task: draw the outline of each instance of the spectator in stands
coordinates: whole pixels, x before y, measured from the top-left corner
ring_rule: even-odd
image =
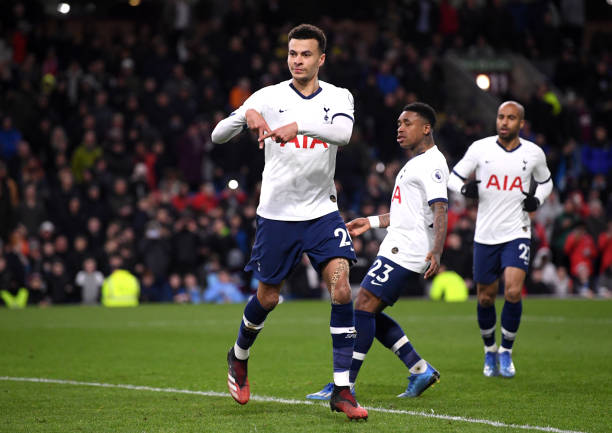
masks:
[[[177,273],[172,273],[169,277],[168,283],[172,291],[172,298],[174,303],[185,303],[189,302],[189,295],[183,283],[181,276]]]
[[[2,126],[0,130],[0,156],[2,160],[10,162],[17,154],[17,145],[22,139],[22,133],[14,126],[12,117],[6,115],[2,120]]]
[[[79,300],[75,287],[73,282],[67,273],[64,263],[58,256],[52,262],[50,275],[47,278],[47,286],[50,299],[53,304],[57,304],[69,302],[75,302]]]
[[[607,226],[607,230],[599,235],[598,240],[598,247],[600,258],[600,263],[598,287],[597,286],[598,295],[604,297],[609,297],[612,292],[612,220],[609,220]]]
[[[140,288],[140,284],[136,277],[123,268],[123,263],[120,256],[114,255],[109,260],[110,267],[112,272],[105,280],[102,287],[101,296],[101,304],[107,307],[124,307],[137,306],[139,302]]]
[[[553,260],[558,264],[564,264],[565,250],[566,240],[568,236],[580,219],[577,213],[575,201],[571,198],[565,200],[563,207],[563,212],[554,219],[553,230],[551,237],[552,241],[551,245],[553,253]]]
[[[92,129],[85,132],[82,143],[79,147],[77,147],[72,156],[71,165],[75,180],[80,184],[83,180],[83,175],[85,170],[90,170],[94,165],[95,161],[102,156],[102,149],[98,146],[95,133]]]
[[[104,277],[102,273],[97,270],[97,265],[94,258],[88,258],[83,261],[82,268],[77,274],[75,281],[76,286],[80,288],[81,294],[81,301],[83,304],[90,305],[98,304],[100,296],[100,290],[104,282]]]
[[[204,293],[204,302],[211,303],[236,303],[245,301],[245,297],[239,289],[238,285],[233,281],[228,271],[224,269],[221,269],[217,272],[210,273],[207,278],[207,288]]]
[[[7,240],[9,234],[15,223],[15,219],[17,214],[17,210],[19,203],[19,191],[18,186],[14,179],[10,177],[6,165],[3,160],[0,160],[0,221],[3,221],[0,225],[0,240]]]
[[[184,284],[189,298],[189,302],[196,304],[200,304],[202,301],[202,290],[198,283],[196,276],[192,273],[187,273],[184,278]]]
[[[580,220],[573,228],[566,239],[564,249],[565,254],[569,257],[570,271],[576,282],[576,286],[580,295],[586,297],[593,297],[593,292],[590,286],[590,279],[593,275],[594,269],[594,261],[597,256],[597,249],[592,236],[587,233],[585,223]]]
[[[35,236],[36,235],[41,224],[45,221],[47,214],[44,204],[39,198],[35,184],[28,184],[23,189],[23,200],[17,209],[18,221],[25,226],[29,235]]]

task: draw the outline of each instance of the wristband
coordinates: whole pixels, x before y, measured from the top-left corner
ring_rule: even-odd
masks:
[[[380,221],[379,216],[370,216],[366,218],[369,220],[369,221],[371,228],[379,228],[380,226]]]

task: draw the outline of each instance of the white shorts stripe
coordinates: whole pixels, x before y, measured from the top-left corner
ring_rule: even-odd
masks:
[[[365,359],[366,355],[365,353],[361,353],[357,352],[354,351],[352,357],[354,359],[362,361]]]
[[[253,330],[261,330],[264,326],[264,322],[258,325],[251,322],[243,315],[243,322],[246,327]]]
[[[392,353],[393,352],[396,352],[404,345],[409,342],[409,339],[404,335],[398,340],[396,342],[391,348]]]
[[[352,334],[356,333],[356,331],[355,327],[330,327],[330,333],[333,334]]]
[[[517,333],[508,331],[502,327],[501,330],[503,336],[508,340],[514,340],[516,337]]]

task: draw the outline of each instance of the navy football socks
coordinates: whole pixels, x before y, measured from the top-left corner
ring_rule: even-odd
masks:
[[[511,350],[519,327],[522,313],[522,301],[520,300],[516,303],[512,303],[506,300],[504,304],[501,316],[502,336],[501,347],[505,349]]]
[[[237,358],[243,360],[248,358],[248,350],[253,344],[258,334],[264,326],[264,322],[269,312],[269,311],[263,308],[255,294],[247,304],[244,310],[243,319],[241,323],[235,347],[235,353]]]
[[[395,353],[409,369],[422,359],[414,348],[398,323],[389,316],[384,313],[376,313],[376,338],[386,347]]]
[[[375,337],[376,327],[376,314],[360,310],[355,310],[355,327],[357,331],[357,337],[355,343],[350,370],[349,380],[351,384],[354,384],[365,357],[371,346]]]
[[[483,339],[485,347],[490,347],[495,345],[495,335],[496,319],[496,315],[495,304],[488,307],[481,306],[479,302],[477,305],[477,316],[478,322],[480,329],[481,335]]]
[[[346,304],[331,304],[330,331],[332,337],[333,355],[334,383],[339,386],[349,386],[349,374],[356,337],[356,332],[354,324],[354,319],[353,304],[352,301]]]

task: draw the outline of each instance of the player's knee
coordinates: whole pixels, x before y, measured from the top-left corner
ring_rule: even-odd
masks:
[[[376,312],[378,308],[380,303],[379,299],[363,288],[360,288],[358,293],[354,302],[354,306],[355,310],[367,311],[368,312]]]
[[[519,287],[507,287],[505,293],[505,299],[510,302],[515,303],[520,301],[521,299],[521,288]]]
[[[258,294],[258,299],[263,308],[269,311],[275,308],[279,301],[279,293],[270,291],[269,292],[265,292],[259,295]]]
[[[279,301],[280,291],[280,285],[267,285],[263,283],[260,283],[257,293],[257,297],[262,307],[269,311],[273,309],[277,305]]]
[[[478,303],[483,307],[489,307],[495,304],[495,297],[489,293],[486,293],[482,292],[478,294]]]
[[[352,296],[351,288],[348,282],[340,282],[336,284],[333,290],[330,290],[330,294],[332,303],[337,304],[345,304],[351,302]]]

